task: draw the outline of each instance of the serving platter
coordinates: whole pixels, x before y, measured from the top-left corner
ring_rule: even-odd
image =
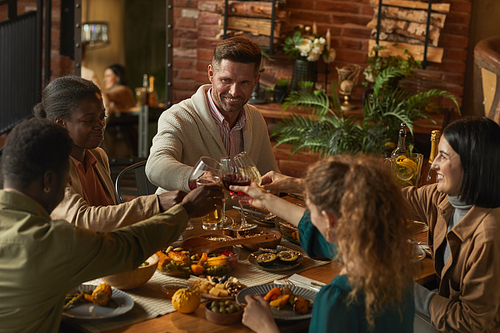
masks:
[[[261,254],[266,252],[261,249],[258,251],[253,252],[249,255],[247,259],[248,259],[249,263],[258,268],[265,271],[278,273],[290,270],[300,265],[303,259],[303,257],[301,253],[279,245],[277,247],[277,252],[285,250],[291,251],[298,255],[297,260],[292,263],[288,264],[282,262],[277,259],[272,263],[265,266],[259,264],[257,260],[257,256]]]
[[[91,302],[77,303],[71,306],[62,312],[65,317],[79,319],[100,319],[116,317],[125,313],[132,309],[134,305],[134,301],[129,295],[122,291],[114,288],[112,288],[112,296],[107,305],[105,306],[100,306]],[[92,291],[98,286],[87,284],[82,284],[82,285],[70,291],[69,293],[77,293],[80,291]]]
[[[258,295],[262,296],[266,295],[269,291],[275,287],[283,287],[283,285],[273,284],[265,284],[251,287],[241,290],[236,296],[236,300],[238,304],[242,305],[246,305],[245,296],[248,295]],[[294,312],[292,306],[288,304],[288,305],[283,308],[279,310],[275,307],[271,307],[272,312],[274,319],[285,320],[300,320],[307,319],[312,317],[312,307],[307,314],[298,314]],[[299,296],[309,300],[313,304],[315,299],[317,295],[317,292],[312,290],[290,285],[287,286],[291,289],[295,296]]]

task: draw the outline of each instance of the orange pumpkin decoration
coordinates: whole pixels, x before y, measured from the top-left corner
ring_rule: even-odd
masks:
[[[177,290],[173,296],[171,301],[173,305],[176,310],[182,313],[191,313],[197,310],[200,304],[200,296],[198,292],[190,288],[182,288]]]

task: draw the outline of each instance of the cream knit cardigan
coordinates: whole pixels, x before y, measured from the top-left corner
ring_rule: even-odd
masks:
[[[206,92],[212,85],[202,85],[192,97],[174,105],[162,113],[158,121],[158,131],[154,138],[146,166],[146,174],[150,181],[159,187],[157,193],[161,193],[167,190],[180,190],[189,191],[188,178],[193,167],[201,156],[209,156],[217,160],[228,155],[226,151],[218,129],[210,113],[206,100]],[[243,129],[244,149],[255,164],[262,175],[272,170],[279,171],[272,149],[265,120],[256,108],[248,104],[244,106],[246,112],[247,122]]]

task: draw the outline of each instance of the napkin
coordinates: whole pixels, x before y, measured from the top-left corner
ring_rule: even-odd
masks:
[[[298,287],[309,289],[314,291],[319,292],[322,286],[326,285],[326,284],[313,279],[308,278],[297,274],[293,274],[292,276],[287,279],[279,280],[277,280],[273,281],[277,284],[287,284],[287,280]]]

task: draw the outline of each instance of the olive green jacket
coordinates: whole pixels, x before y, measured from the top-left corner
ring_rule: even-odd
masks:
[[[0,333],[33,332],[58,332],[61,318],[65,294],[83,282],[103,276],[134,269],[153,253],[167,246],[177,239],[185,229],[189,218],[183,207],[178,205],[165,212],[139,223],[108,233],[96,232],[76,227],[64,221],[51,221],[49,215],[41,205],[27,196],[1,190],[0,197]]]

